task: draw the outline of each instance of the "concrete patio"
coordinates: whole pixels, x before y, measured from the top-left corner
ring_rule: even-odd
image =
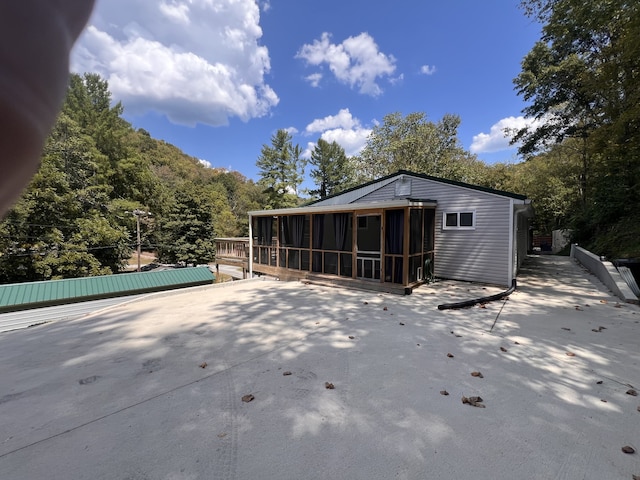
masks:
[[[640,449],[640,397],[625,393],[640,386],[640,307],[621,303],[596,279],[566,257],[530,257],[518,279],[519,288],[509,299],[462,310],[438,311],[436,305],[497,293],[499,288],[447,281],[417,289],[411,297],[264,280],[251,280],[151,296],[82,318],[0,334],[0,480],[48,479],[426,479],[630,479],[640,473],[640,453],[624,454],[621,447]],[[463,404],[461,397],[481,396],[486,409]]]

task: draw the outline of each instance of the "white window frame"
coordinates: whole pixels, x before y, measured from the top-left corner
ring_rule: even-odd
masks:
[[[442,218],[442,230],[476,230],[476,213],[475,209],[460,209],[462,210],[448,211],[443,211]],[[468,214],[472,214],[472,226],[460,226],[460,214]],[[446,223],[447,215],[451,214],[456,214],[456,226],[447,226]]]

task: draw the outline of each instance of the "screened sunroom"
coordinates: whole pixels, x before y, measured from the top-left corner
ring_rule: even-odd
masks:
[[[302,207],[287,209],[255,211],[250,213],[250,271],[266,274],[285,279],[321,279],[334,283],[351,284],[367,288],[409,293],[411,289],[429,279],[433,273],[434,255],[435,201],[403,199],[390,201],[359,204]]]

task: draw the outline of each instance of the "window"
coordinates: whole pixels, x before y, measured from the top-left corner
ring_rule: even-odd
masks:
[[[475,229],[475,211],[463,211],[459,212],[443,212],[443,229],[447,229],[470,230]]]

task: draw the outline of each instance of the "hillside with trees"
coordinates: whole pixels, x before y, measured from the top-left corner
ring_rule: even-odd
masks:
[[[136,130],[122,118],[123,106],[119,103],[113,106],[107,83],[96,74],[72,75],[63,109],[44,149],[41,167],[19,201],[0,223],[0,283],[20,282],[116,273],[125,265],[136,245],[136,219],[132,212],[138,209],[153,215],[141,218],[142,248],[156,251],[161,262],[207,263],[213,259],[215,253],[214,236],[245,236],[248,232],[247,210],[263,208],[264,202],[263,189],[239,173],[207,168],[172,145],[152,138],[142,129]]]

